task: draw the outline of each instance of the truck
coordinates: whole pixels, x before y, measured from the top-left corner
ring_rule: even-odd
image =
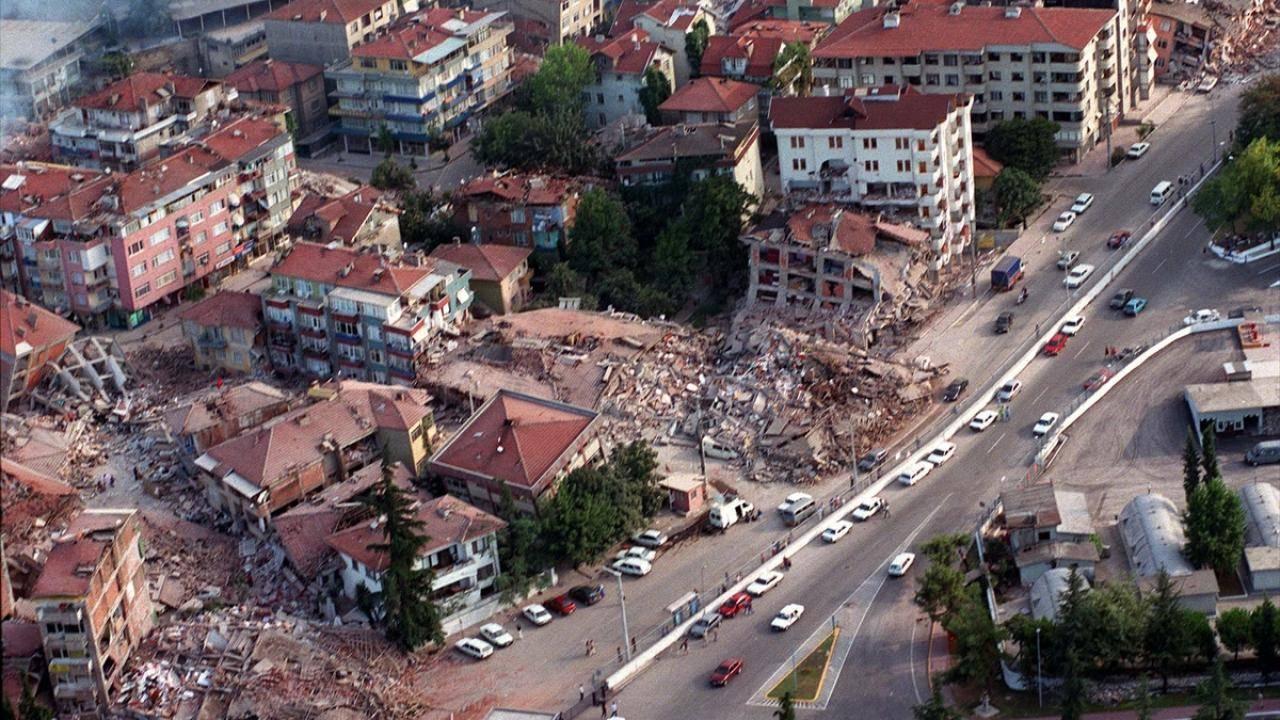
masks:
[[[1022,277],[1024,268],[1020,257],[1008,255],[999,260],[991,271],[991,281],[993,289],[999,291],[1007,291],[1012,289]]]
[[[754,512],[754,506],[741,498],[733,498],[722,503],[712,507],[709,513],[709,523],[712,527],[723,531],[739,521],[747,517]]]

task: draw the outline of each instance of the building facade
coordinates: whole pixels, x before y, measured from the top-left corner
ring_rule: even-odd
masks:
[[[361,186],[339,197],[325,197],[312,193],[305,194],[288,220],[287,229],[292,237],[320,244],[340,243],[345,246],[357,246],[375,243],[384,238],[384,223],[394,224],[390,239],[399,240],[397,211],[383,200],[381,192],[373,188]]]
[[[225,80],[226,84],[235,88],[241,98],[265,103],[286,106],[290,109],[297,138],[304,138],[326,130],[329,124],[328,107],[322,66],[283,62],[272,59],[259,59],[246,64],[228,75]]]
[[[269,57],[279,61],[327,66],[349,60],[352,48],[371,41],[398,19],[418,10],[418,0],[294,0],[262,17]]]
[[[140,520],[136,510],[86,509],[72,521],[66,532],[55,541],[31,594],[41,632],[55,699],[61,713],[89,720],[111,717],[110,706],[130,654],[152,629],[153,613],[146,577]]]
[[[454,223],[467,229],[469,238],[474,243],[511,245],[547,251],[555,250],[565,244],[574,219],[581,192],[577,181],[549,176],[518,174],[480,176],[471,180],[453,193]]]
[[[0,18],[0,34],[6,39],[0,51],[0,104],[5,116],[33,120],[42,120],[50,117],[70,100],[82,82],[81,62],[90,46],[87,40],[94,30],[93,23],[76,21],[69,22]]]
[[[470,273],[448,262],[423,260],[417,265],[390,262],[375,253],[299,242],[271,270],[272,287],[262,297],[267,328],[269,354],[273,368],[323,378],[335,375],[410,386],[416,380],[418,367],[425,358],[429,340],[445,328],[453,328],[466,319],[473,296],[469,287]]]
[[[462,134],[465,122],[513,89],[510,73],[512,56],[507,39],[513,29],[505,14],[439,8],[428,10],[399,22],[381,36],[354,49],[350,60],[325,73],[336,85],[337,106],[330,111],[337,120],[336,132],[343,136],[344,147],[350,152],[376,153],[379,133],[384,126],[391,134],[400,153],[425,156],[432,141]]]
[[[758,96],[761,90],[759,86],[748,82],[741,82],[720,77],[698,77],[684,85],[659,106],[665,121],[671,124],[690,124],[755,122],[759,120]]]
[[[20,401],[43,380],[47,373],[46,363],[59,358],[80,327],[8,290],[0,288],[0,412],[6,412],[11,404]]]
[[[774,98],[770,109],[771,121],[778,140],[779,166],[784,193],[853,203],[879,211],[930,232],[938,262],[943,264],[967,245],[974,229],[975,212],[970,119],[972,99],[964,95],[923,94],[910,87],[887,87],[853,91],[841,96]]]
[[[201,64],[209,78],[224,78],[238,69],[258,60],[266,58],[267,48],[265,29],[261,21],[250,21],[200,34],[197,40],[197,48]]]
[[[714,175],[731,177],[758,201],[763,197],[764,185],[759,143],[759,127],[753,120],[736,124],[713,124],[665,126],[650,134],[648,138],[615,158],[615,169],[622,186],[658,185],[669,182],[677,171],[688,171],[690,179],[695,181]]]
[[[1075,161],[1107,135],[1109,124],[1116,124],[1134,105],[1120,90],[1119,57],[1128,50],[1119,46],[1120,20],[1116,11],[1078,8],[986,7],[957,4],[915,5],[900,10],[882,6],[854,13],[821,42],[813,54],[813,82],[830,86],[833,92],[890,85],[907,86],[927,94],[967,94],[973,98],[972,122],[974,133],[980,135],[1003,120],[1043,117],[1061,125],[1056,140],[1064,155]]]
[[[596,130],[628,117],[644,117],[645,112],[641,97],[647,71],[651,67],[666,78],[672,89],[676,87],[673,53],[649,37],[644,31],[633,30],[614,38],[599,36],[578,39],[577,43],[590,53],[596,76],[595,81],[584,88],[585,116],[589,128]]]
[[[778,66],[778,59],[788,45],[800,43],[812,51],[831,28],[826,22],[773,19],[763,18],[750,21],[737,26],[730,33],[709,37],[706,49],[702,55],[700,69],[703,76],[728,78],[763,85],[773,82],[773,93],[784,95],[802,94],[798,62],[794,59],[782,66]]]
[[[251,381],[236,385],[229,384],[211,389],[196,399],[167,411],[164,416],[164,421],[181,450],[189,456],[196,457],[215,446],[290,410],[291,396],[272,386],[258,381]]]
[[[265,360],[265,334],[263,330],[261,300],[253,293],[224,290],[216,293],[183,310],[179,316],[184,337],[192,348],[197,367],[204,369],[217,369],[234,373],[250,373]]]
[[[540,48],[566,43],[571,43],[577,38],[588,36],[599,29],[604,21],[604,3],[600,0],[479,0],[471,4],[477,10],[508,13],[522,29],[521,33],[532,31],[536,37],[523,39],[529,49]],[[521,38],[512,37],[512,43],[516,44]]]
[[[504,314],[521,311],[532,296],[531,285],[532,271],[528,260],[532,252],[529,248],[492,244],[477,244],[456,242],[438,245],[431,253],[431,258],[445,261],[466,269],[471,272],[471,284],[476,296],[476,301],[492,314]]]
[[[612,31],[615,36],[627,34],[632,29],[644,32],[650,40],[671,51],[672,55],[674,80],[672,90],[684,86],[693,74],[687,50],[686,37],[701,23],[705,25],[709,34],[714,36],[717,30],[714,17],[698,3],[685,0],[659,0],[649,5],[635,5],[638,11],[630,17],[629,27],[620,27],[622,18],[615,20]]]

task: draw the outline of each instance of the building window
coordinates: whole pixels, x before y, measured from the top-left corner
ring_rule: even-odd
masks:
[[[897,168],[896,168],[899,173],[909,173],[911,165],[909,160],[897,160]]]
[[[144,248],[145,244],[141,241],[137,241],[129,245],[127,249],[127,255],[133,255],[139,252]]]
[[[210,215],[212,215],[221,212],[225,207],[225,201],[220,199],[210,205],[209,208]]]
[[[920,161],[918,164],[918,174],[927,174],[927,163],[924,161]]]
[[[945,76],[946,85],[949,86],[954,87],[959,85],[959,76],[954,74],[949,74]]]
[[[1012,72],[1011,75],[1011,82],[1024,82],[1024,74],[1019,72]]]
[[[879,168],[878,161],[864,161],[864,167],[867,172],[878,172]]]
[[[1002,72],[995,70],[991,70],[993,71],[989,71],[988,76],[989,80],[996,82],[1002,81]]]
[[[829,149],[843,149],[843,138],[838,136],[834,136],[828,138]]]
[[[895,150],[909,150],[910,142],[908,138],[895,138]]]
[[[1001,61],[1002,54],[998,52],[992,52],[988,54],[988,60],[993,62],[997,62]]]
[[[132,277],[139,277],[145,274],[147,270],[147,264],[144,262],[139,264],[132,267],[130,272]]]
[[[1024,62],[1025,57],[1022,53],[1018,53],[1014,52],[1015,53],[1010,53],[1010,60],[1014,62]]]
[[[204,243],[207,239],[208,235],[206,231],[200,231],[195,237],[194,244],[198,245]]]
[[[1012,100],[1015,102],[1021,102],[1025,101],[1025,93],[1021,92],[1012,92]]]
[[[189,224],[195,224],[204,221],[204,215],[202,211],[197,211],[190,215],[188,219]]]
[[[1034,101],[1037,103],[1043,103],[1048,102],[1048,93],[1044,91],[1036,91],[1034,94]]]
[[[358,336],[359,332],[357,324],[355,323],[343,321],[335,321],[335,331],[338,333],[350,336]]]
[[[793,149],[801,149],[805,147],[805,139],[802,137],[794,137],[794,136],[790,138],[790,147]]]
[[[525,212],[523,208],[516,208],[511,211],[511,222],[521,224],[525,223]]]
[[[943,57],[943,65],[949,67],[958,66],[958,57],[953,54],[948,54]]]
[[[171,247],[153,258],[151,262],[153,268],[157,268],[161,265],[172,261],[175,256],[174,250]]]
[[[998,90],[991,90],[990,93],[990,100],[994,102],[998,102],[1003,100],[1003,92]]]
[[[408,69],[407,61],[393,59],[389,61],[389,66],[391,70],[396,71],[404,71]]]
[[[155,284],[157,289],[165,286],[174,282],[177,275],[176,271],[170,271],[156,279]]]
[[[807,163],[805,159],[801,159],[797,158],[792,160],[793,166],[793,170],[798,171],[803,171],[807,169]]]
[[[223,234],[228,231],[228,223],[224,221],[217,223],[213,229],[213,235],[215,236]]]
[[[931,85],[936,85],[940,83],[940,76],[937,74],[926,74],[925,79],[925,83]]]
[[[224,254],[230,250],[232,246],[230,242],[224,242],[215,247],[215,254],[220,255]]]
[[[135,291],[135,297],[140,298],[144,295],[150,292],[150,287],[149,283],[144,283],[138,287]]]
[[[150,245],[154,246],[166,241],[170,238],[170,230],[166,227],[152,235],[149,240]]]
[[[368,69],[376,69],[377,65],[375,58],[362,57],[360,60],[360,67]]]

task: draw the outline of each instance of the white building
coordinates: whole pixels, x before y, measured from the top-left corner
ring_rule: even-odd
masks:
[[[639,11],[631,17],[629,25],[623,26],[620,18],[614,22],[614,35],[622,35],[634,28],[647,33],[650,39],[673,52],[674,78],[673,90],[687,83],[691,75],[690,61],[686,49],[686,37],[700,21],[705,23],[709,34],[716,34],[715,20],[699,3],[686,0],[661,0],[651,5],[639,7]]]
[[[1047,118],[1059,124],[1058,145],[1074,161],[1106,136],[1106,121],[1117,122],[1134,107],[1135,98],[1123,88],[1120,56],[1131,51],[1117,40],[1124,28],[1118,12],[1108,9],[967,6],[960,1],[952,4],[914,4],[902,9],[882,5],[852,14],[814,49],[813,82],[839,88],[911,85],[926,93],[954,94],[962,92],[974,97],[972,123],[979,137],[996,123],[1017,118]]]
[[[858,204],[875,209],[929,231],[940,265],[964,248],[972,235],[975,213],[970,114],[973,99],[964,95],[924,94],[909,87],[888,87],[852,90],[844,95],[784,98],[774,98],[769,115],[777,139],[780,174],[784,192]]]
[[[673,55],[669,50],[653,40],[644,31],[634,30],[616,38],[593,37],[578,39],[577,43],[589,52],[596,71],[596,81],[584,88],[586,121],[590,129],[599,129],[628,116],[644,117],[644,108],[640,98],[644,87],[646,72],[651,66],[666,77],[672,89],[676,88]]]
[[[1252,591],[1280,591],[1280,488],[1264,482],[1257,482],[1241,488],[1239,492],[1246,514],[1246,536],[1245,563],[1249,573]]]

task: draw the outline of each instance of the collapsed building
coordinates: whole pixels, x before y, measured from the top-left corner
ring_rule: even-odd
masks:
[[[1259,61],[1266,65],[1265,52],[1275,45],[1267,39],[1280,25],[1276,20],[1280,15],[1280,4],[1273,0],[1158,0],[1150,4],[1149,25],[1155,37],[1156,75],[1158,80],[1169,82],[1192,80],[1202,74],[1219,74],[1248,67]],[[1277,67],[1272,60],[1269,67]]]

